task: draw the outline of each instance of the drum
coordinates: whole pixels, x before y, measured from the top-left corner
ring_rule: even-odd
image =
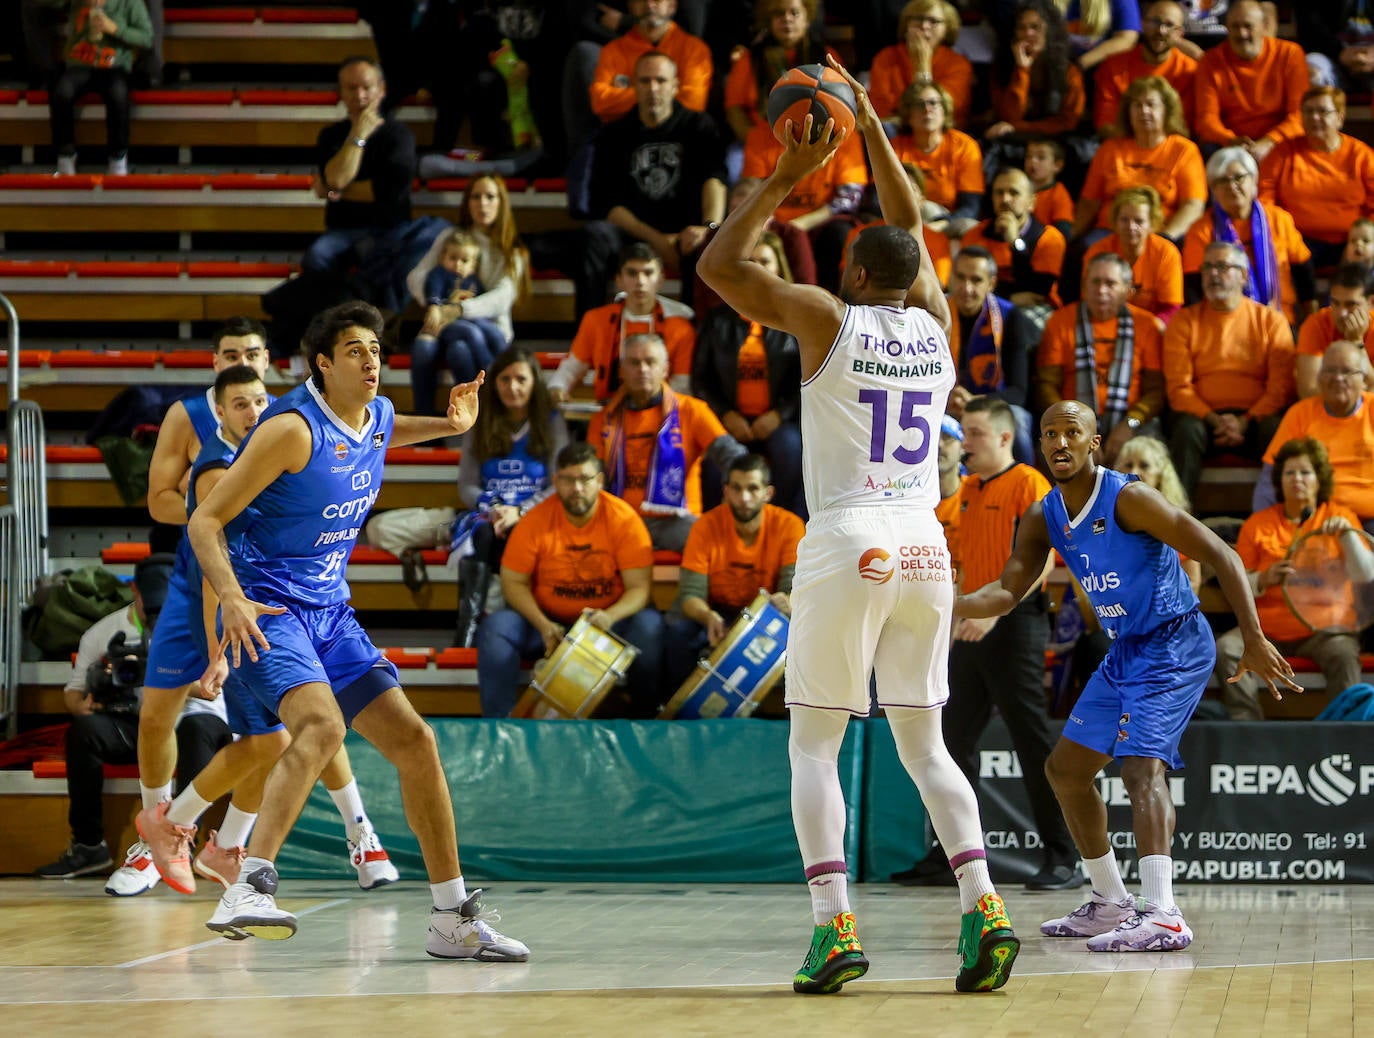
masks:
[[[1327,533],[1321,527],[1296,536],[1286,556],[1293,566],[1281,584],[1283,597],[1295,616],[1313,632],[1359,634],[1374,620],[1374,538],[1357,527],[1338,533]]]
[[[767,592],[761,592],[754,601],[746,608],[708,657],[699,661],[697,670],[689,677],[659,714],[660,719],[689,719],[727,717],[749,717],[783,675],[789,620],[770,601]]]
[[[571,627],[560,644],[550,656],[536,664],[532,681],[510,716],[518,718],[545,719],[576,719],[590,717],[613,686],[621,681],[639,650],[616,636],[593,625],[582,615]]]

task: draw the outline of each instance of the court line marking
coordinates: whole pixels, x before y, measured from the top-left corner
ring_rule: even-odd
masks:
[[[214,946],[222,945],[228,939],[218,936],[205,941],[118,964],[106,968],[127,969],[148,964]],[[297,918],[340,905],[351,903],[351,899],[334,899],[294,913]]]

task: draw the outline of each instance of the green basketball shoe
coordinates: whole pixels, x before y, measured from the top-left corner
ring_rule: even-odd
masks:
[[[807,994],[828,994],[838,992],[844,983],[859,978],[867,971],[869,964],[863,953],[857,936],[855,917],[850,911],[837,914],[830,922],[815,926],[810,949],[804,962],[794,976],[793,987],[795,992]]]
[[[995,892],[980,897],[976,909],[963,915],[958,950],[963,962],[956,978],[956,989],[961,992],[995,991],[1007,982],[1021,943],[1014,934],[1002,900]]]

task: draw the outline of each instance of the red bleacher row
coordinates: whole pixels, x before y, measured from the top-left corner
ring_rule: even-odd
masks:
[[[281,24],[354,24],[360,20],[356,10],[349,8],[298,7],[256,7],[168,8],[164,11],[164,20],[167,25],[191,23],[242,24],[256,21]]]
[[[72,369],[99,368],[124,369],[151,369],[159,367],[181,369],[211,369],[213,360],[212,351],[198,349],[154,350],[28,349],[21,348],[19,355],[20,367],[26,369],[46,367]],[[537,352],[536,357],[543,370],[555,370],[567,353],[562,352]],[[408,354],[396,354],[387,358],[387,367],[399,371],[409,370],[412,361]],[[8,350],[0,350],[0,369],[8,363]],[[4,275],[4,262],[0,260],[0,276]],[[0,444],[0,461],[4,458],[4,447]],[[284,368],[290,363],[283,359],[278,366]],[[49,451],[74,449],[50,447]],[[62,458],[67,462],[87,459]]]
[[[16,173],[0,174],[0,192],[11,190],[83,191],[108,190],[231,191],[301,191],[310,189],[312,178],[310,174],[264,173],[230,173],[213,174],[177,173],[138,173],[119,176],[100,174],[59,175],[43,173]],[[566,179],[559,177],[545,178],[512,178],[504,180],[508,191],[515,195],[527,192],[562,193],[566,192]],[[466,191],[471,178],[447,177],[422,181],[418,178],[412,183],[413,190],[435,193]],[[0,91],[0,104],[5,92]]]

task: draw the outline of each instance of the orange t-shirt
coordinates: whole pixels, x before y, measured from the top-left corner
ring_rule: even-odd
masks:
[[[1203,161],[1197,145],[1180,135],[1170,135],[1154,148],[1143,148],[1131,138],[1110,138],[1102,142],[1090,164],[1081,193],[1081,197],[1098,201],[1100,205],[1097,220],[1097,227],[1109,227],[1111,205],[1118,192],[1127,187],[1152,186],[1160,194],[1165,222],[1170,219],[1183,202],[1191,200],[1206,202],[1208,191]]]
[[[1353,415],[1341,418],[1328,414],[1319,395],[1300,400],[1286,411],[1264,457],[1264,463],[1272,465],[1279,448],[1291,439],[1307,437],[1318,439],[1325,445],[1335,478],[1332,501],[1351,509],[1362,519],[1374,518],[1374,393],[1362,393],[1361,403]]]
[[[1039,347],[1037,361],[1039,367],[1059,367],[1062,375],[1060,390],[1061,399],[1075,399],[1077,394],[1076,339],[1078,317],[1081,305],[1076,303],[1054,312],[1046,323]],[[1149,312],[1127,304],[1134,324],[1134,341],[1131,382],[1128,391],[1128,400],[1132,405],[1140,398],[1140,374],[1142,370],[1161,371],[1163,366],[1162,340],[1158,322]],[[1097,399],[1095,408],[1099,414],[1105,413],[1107,406],[1107,380],[1115,353],[1118,319],[1114,317],[1107,321],[1093,322],[1092,327],[1097,374]]]
[[[789,221],[829,204],[841,184],[865,185],[870,181],[860,134],[856,133],[847,140],[827,164],[802,178],[775,212],[776,219]],[[742,176],[766,179],[773,173],[778,158],[783,152],[783,146],[773,135],[771,128],[765,125],[755,125],[745,143]]]
[[[751,321],[749,330],[738,352],[737,371],[736,409],[743,417],[752,419],[767,412],[771,406],[771,396],[762,326]]]
[[[1273,202],[1290,212],[1298,229],[1306,236],[1334,244],[1344,243],[1351,226],[1356,220],[1374,215],[1374,149],[1356,138],[1342,133],[1337,149],[1329,154],[1313,148],[1305,135],[1279,143],[1266,157],[1260,169],[1259,196],[1264,203]]]
[[[1297,294],[1292,278],[1291,268],[1293,264],[1305,262],[1311,258],[1311,251],[1302,238],[1291,215],[1278,205],[1265,204],[1264,209],[1269,218],[1270,236],[1275,252],[1280,283],[1280,299],[1284,314],[1290,323],[1296,323]],[[1214,235],[1212,213],[1204,212],[1203,216],[1194,223],[1185,238],[1182,253],[1184,274],[1199,273],[1207,244],[1212,242]],[[1256,263],[1248,219],[1232,221],[1241,245],[1245,248],[1252,265]]]
[[[624,596],[623,571],[653,567],[653,551],[649,532],[633,507],[603,490],[590,521],[582,527],[571,524],[557,495],[532,508],[511,531],[501,562],[502,567],[530,577],[533,596],[542,611],[558,623],[569,624],[585,609],[606,609]]]
[[[931,153],[918,148],[910,135],[902,134],[893,140],[894,149],[902,162],[909,162],[921,169],[925,177],[925,197],[947,209],[953,209],[959,192],[984,193],[985,189],[981,150],[974,139],[956,129],[943,132],[940,144]]]
[[[713,69],[709,46],[673,23],[657,45],[642,35],[637,25],[602,47],[589,92],[592,110],[604,123],[623,117],[635,107],[634,68],[639,56],[650,51],[657,51],[667,55],[676,63],[679,82],[676,98],[687,110],[702,111],[706,109]]]
[[[1033,215],[1042,223],[1048,226],[1061,222],[1072,223],[1075,208],[1074,201],[1062,183],[1056,181],[1052,186],[1037,191]]]
[[[695,329],[691,321],[684,317],[664,315],[662,304],[656,302],[653,315],[626,315],[624,301],[607,304],[587,311],[582,318],[570,348],[571,354],[594,370],[594,395],[599,402],[607,401],[619,384],[619,369],[620,345],[628,335],[644,332],[656,332],[663,337],[668,350],[670,375],[690,375],[695,343]]]
[[[1197,61],[1173,47],[1163,62],[1153,66],[1144,60],[1139,46],[1125,53],[1113,55],[1101,62],[1094,73],[1095,96],[1094,101],[1094,126],[1101,127],[1110,126],[1115,122],[1124,92],[1136,79],[1151,76],[1158,76],[1170,83],[1178,94],[1182,103],[1184,120],[1191,125],[1194,113],[1194,85]]]
[[[975,475],[965,476],[961,486],[962,508],[958,531],[961,564],[960,589],[962,593],[969,593],[998,578],[1011,554],[1017,525],[1028,508],[1049,493],[1051,488],[1045,476],[1030,466],[1019,463],[987,480]]]
[[[1333,312],[1329,305],[1307,318],[1299,328],[1296,353],[1321,357],[1331,343],[1341,340],[1335,328]],[[1372,363],[1374,363],[1374,320],[1364,335],[1364,345]]]
[[[739,108],[746,112],[755,126],[767,126],[763,111],[767,105],[760,100],[758,85],[753,66],[753,58],[749,49],[741,47],[733,61],[727,75],[724,90],[724,109]],[[787,66],[795,67],[798,63],[795,50],[786,55]],[[840,55],[827,45],[826,54],[834,54],[838,59]]]
[[[772,504],[764,505],[762,524],[753,545],[746,545],[737,532],[733,514],[727,504],[721,504],[705,513],[691,528],[683,553],[682,568],[708,577],[708,602],[715,608],[738,610],[750,604],[761,589],[770,593],[780,590],[779,575],[783,566],[796,566],[797,546],[805,531],[802,519]]]
[[[1292,328],[1280,312],[1243,298],[1236,310],[1227,313],[1214,310],[1206,301],[1181,309],[1170,322],[1164,334],[1164,367],[1170,409],[1203,418],[1212,410],[1241,410],[1258,419],[1281,412],[1295,395]]]
[[[998,267],[998,292],[1005,297],[1030,288],[1016,284],[1012,263],[1012,245],[987,235],[994,225],[993,220],[984,220],[968,231],[962,240],[962,246],[979,245],[989,249]],[[1062,268],[1066,246],[1063,234],[1054,226],[1046,226],[1031,257],[1031,266],[1036,272],[1055,275],[1056,283],[1049,295],[1049,301],[1055,306],[1060,306],[1060,299],[1057,289],[1057,280]]]
[[[1226,145],[1235,137],[1246,137],[1256,140],[1267,136],[1276,141],[1303,135],[1300,108],[1302,95],[1309,88],[1309,75],[1304,52],[1296,42],[1267,37],[1259,57],[1253,61],[1241,61],[1226,40],[1204,52],[1198,62],[1194,85],[1195,109],[1193,128],[1198,139],[1208,143]]]
[[[942,498],[935,508],[935,515],[943,527],[947,542],[952,569],[957,580],[961,574],[959,539],[960,520],[962,505],[963,479],[959,487],[950,497]]]
[[[1180,308],[1184,300],[1181,256],[1176,246],[1169,239],[1153,233],[1146,241],[1145,247],[1132,266],[1134,286],[1130,304],[1155,314]],[[1109,252],[1121,255],[1118,236],[1114,233],[1089,247],[1083,257],[1085,275],[1089,263],[1095,255]]]
[[[1082,117],[1085,107],[1085,91],[1081,73],[1075,65],[1068,65],[1064,94],[1058,114],[1038,119],[1027,119],[1025,115],[1028,105],[1030,85],[1030,70],[1019,68],[1012,69],[1011,78],[1006,87],[1000,87],[994,82],[992,86],[993,107],[997,119],[1011,124],[1018,133],[1051,135],[1072,132]]]
[[[700,475],[700,458],[716,439],[727,434],[716,415],[703,400],[676,393],[685,460],[687,465],[684,507],[693,514],[700,515],[702,510]],[[622,498],[638,510],[643,505],[653,453],[664,417],[659,406],[637,411],[624,407],[626,480]],[[606,409],[602,408],[590,421],[586,440],[597,449],[609,475],[615,469],[611,454],[612,431],[606,420]]]
[[[951,250],[949,240],[944,234],[932,230],[923,223],[922,228],[923,239],[931,258],[932,263],[939,282],[943,286],[948,284],[952,266]],[[866,228],[883,225],[883,221],[874,221],[852,228],[848,233],[841,256],[840,267],[841,274],[846,267],[850,247],[857,236]]]
[[[1289,521],[1281,503],[1265,508],[1246,519],[1238,535],[1236,551],[1247,571],[1261,572],[1286,557],[1289,549],[1298,534],[1311,532],[1331,518],[1344,518],[1358,529],[1361,520],[1349,509],[1331,501],[1318,506],[1313,515],[1303,524],[1296,526]],[[1255,601],[1262,629],[1269,638],[1279,641],[1295,641],[1307,638],[1313,632],[1297,616],[1287,602],[1281,584],[1266,589]],[[1325,616],[1315,610],[1304,610],[1303,615],[1318,625],[1350,623],[1354,614],[1353,603],[1334,606]],[[1333,556],[1326,561],[1344,569],[1343,559]],[[1292,592],[1300,595],[1300,586],[1294,586]]]
[[[879,118],[884,120],[895,114],[901,96],[914,80],[915,73],[906,45],[898,43],[882,48],[873,58],[870,69],[869,97]],[[946,45],[940,45],[934,51],[931,61],[931,78],[950,93],[953,104],[953,120],[956,125],[966,125],[971,110],[974,70],[968,59]]]

